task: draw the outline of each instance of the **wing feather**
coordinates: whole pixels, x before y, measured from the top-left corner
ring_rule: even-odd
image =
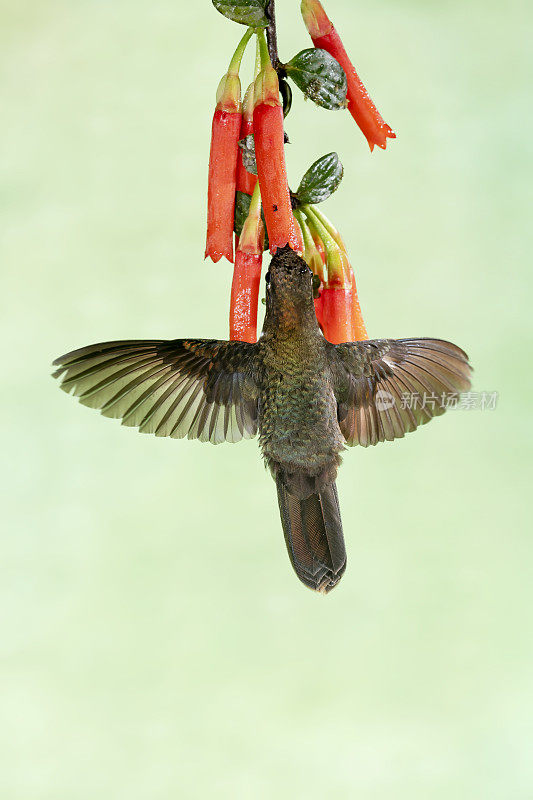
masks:
[[[432,339],[404,339],[400,340],[378,340],[332,345],[335,392],[337,400],[339,425],[348,445],[368,446],[402,437],[436,416],[443,414],[447,407],[446,399],[469,389],[471,368],[464,350],[449,342]]]
[[[104,416],[122,419],[122,424],[159,436],[196,438],[217,444],[223,441],[237,441],[257,434],[258,390],[254,367],[255,345],[241,342],[227,342],[212,340],[132,340],[97,344],[74,351],[56,360],[54,376],[60,380],[62,389],[77,396],[84,405],[99,409]]]

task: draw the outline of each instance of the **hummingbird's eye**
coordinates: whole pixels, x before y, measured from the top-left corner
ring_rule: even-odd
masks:
[[[267,271],[265,277],[266,283],[269,285],[271,276],[270,275],[270,271]]]

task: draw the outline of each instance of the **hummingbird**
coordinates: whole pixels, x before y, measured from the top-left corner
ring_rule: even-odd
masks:
[[[287,246],[275,252],[266,275],[266,312],[262,333],[257,342],[190,339],[112,341],[81,348],[56,359],[54,377],[61,379],[61,389],[78,397],[81,404],[100,410],[104,416],[121,419],[123,424],[157,436],[194,439],[215,444],[259,437],[260,450],[275,482],[283,531],[290,561],[299,579],[309,588],[326,594],[337,585],[346,569],[346,552],[336,482],[342,451],[354,445],[365,447],[400,438],[447,410],[446,399],[470,388],[470,368],[466,352],[450,342],[431,338],[381,339],[333,344],[326,340],[317,322],[313,300],[313,276],[305,261]]]

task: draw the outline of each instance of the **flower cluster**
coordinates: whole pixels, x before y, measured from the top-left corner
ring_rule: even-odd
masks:
[[[271,0],[241,0],[234,4],[212,0],[218,11],[247,28],[219,85],[212,127],[209,172],[206,254],[215,262],[224,257],[234,264],[230,306],[230,338],[251,342],[257,339],[257,312],[263,252],[266,246],[272,254],[287,244],[304,258],[314,275],[315,308],[318,321],[326,338],[333,343],[368,339],[358,299],[355,278],[344,242],[338,231],[317,206],[335,191],[343,176],[342,164],[335,152],[317,160],[304,175],[296,192],[290,190],[287,176],[284,121],[293,103],[289,80],[318,105],[331,110],[348,108],[373,149],[376,144],[385,150],[387,139],[396,136],[383,120],[360,80],[332,23],[318,0],[302,0],[300,11],[315,47],[300,52],[284,65],[278,60]],[[246,47],[254,34],[257,42],[255,73],[242,101],[239,72]]]
[[[306,246],[304,257],[316,278],[315,283],[315,309],[318,321],[327,339],[334,344],[350,341],[360,341],[368,338],[359,303],[354,273],[342,238],[338,231],[328,219],[315,205],[304,205],[296,212],[298,221],[302,230]]]

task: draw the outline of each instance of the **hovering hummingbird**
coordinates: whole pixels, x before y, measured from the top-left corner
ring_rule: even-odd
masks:
[[[335,480],[345,446],[367,446],[402,437],[447,408],[440,398],[469,389],[470,368],[466,354],[456,345],[437,339],[370,340],[333,345],[325,339],[317,323],[313,300],[312,274],[305,261],[287,247],[277,251],[266,274],[266,314],[262,333],[257,343],[193,339],[116,341],[92,345],[67,354],[54,361],[62,389],[79,397],[80,402],[145,433],[219,443],[251,438],[258,434],[263,457],[276,483],[281,519],[289,557],[300,580],[310,588],[327,594],[338,582],[346,569],[346,553]]]

